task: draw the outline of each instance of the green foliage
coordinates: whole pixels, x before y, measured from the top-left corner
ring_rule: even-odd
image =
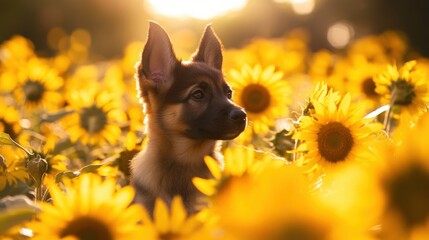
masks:
[[[31,220],[38,211],[40,209],[34,204],[35,203],[26,197],[27,196],[20,195],[18,196],[10,197],[10,196],[0,199],[0,234],[4,233],[11,228],[26,221]]]

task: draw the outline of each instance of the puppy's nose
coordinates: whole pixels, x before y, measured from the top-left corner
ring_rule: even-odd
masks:
[[[241,121],[245,121],[247,116],[245,111],[241,109],[235,109],[229,112],[229,118],[234,121],[237,122]]]

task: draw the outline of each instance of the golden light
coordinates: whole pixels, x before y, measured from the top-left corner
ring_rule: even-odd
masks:
[[[290,0],[291,6],[294,12],[300,15],[306,15],[312,13],[314,9],[315,5],[315,4],[314,0]]]
[[[229,12],[242,9],[247,3],[247,0],[220,0],[216,1],[208,0],[183,0],[179,1],[175,0],[147,0],[151,8],[156,12],[160,14],[172,17],[188,17],[200,19],[210,19],[217,16],[225,14]]]
[[[352,26],[349,24],[345,22],[337,22],[329,27],[327,34],[327,37],[328,41],[333,47],[338,48],[343,48],[349,43],[352,38],[354,34],[354,30]]]
[[[275,0],[273,1],[282,4],[290,4],[292,9],[296,14],[303,15],[307,15],[313,12],[315,5],[315,0]]]

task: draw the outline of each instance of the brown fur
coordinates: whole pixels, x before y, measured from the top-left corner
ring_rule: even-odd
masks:
[[[142,54],[142,59],[137,72],[139,91],[145,107],[148,120],[147,136],[148,140],[147,147],[132,159],[132,183],[136,190],[136,202],[140,202],[152,213],[155,198],[160,198],[169,203],[176,194],[181,196],[188,212],[193,213],[198,211],[201,193],[192,185],[192,178],[197,177],[208,178],[212,177],[204,161],[204,156],[209,155],[216,159],[222,164],[221,158],[217,151],[218,140],[231,139],[235,137],[243,131],[246,124],[246,113],[229,99],[231,90],[225,80],[221,71],[222,62],[221,43],[210,26],[206,28],[197,51],[189,62],[178,61],[175,56],[167,33],[156,23],[150,22],[148,39]]]

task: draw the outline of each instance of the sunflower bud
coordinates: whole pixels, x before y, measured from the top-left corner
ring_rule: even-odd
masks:
[[[36,186],[40,186],[42,182],[45,173],[47,172],[48,168],[48,164],[46,160],[42,158],[38,153],[36,156],[31,156],[27,164],[27,167],[29,175],[33,178],[36,183]]]

